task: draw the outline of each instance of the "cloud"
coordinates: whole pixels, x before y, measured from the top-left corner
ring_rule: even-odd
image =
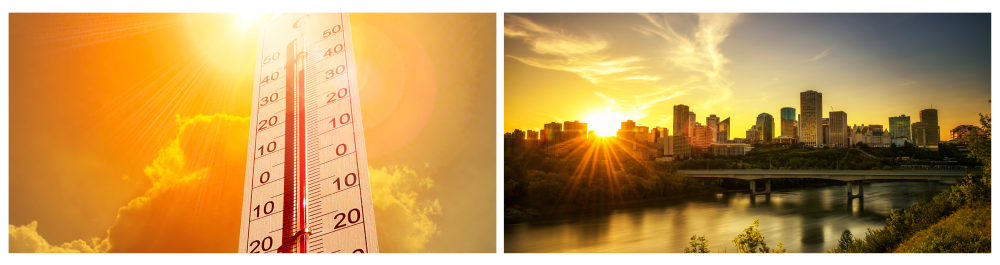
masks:
[[[234,223],[238,223],[241,210],[243,172],[245,167],[248,118],[222,114],[187,117],[176,116],[178,130],[173,141],[167,146],[158,150],[158,155],[143,171],[150,183],[150,187],[143,195],[132,200],[118,209],[117,219],[104,239],[94,238],[89,241],[77,240],[57,246],[51,246],[37,232],[37,222],[18,227],[9,224],[11,252],[235,252],[238,242],[238,227],[232,229]]]
[[[832,49],[826,49],[819,54],[813,57],[812,59],[806,60],[803,62],[809,62],[818,60],[832,53]]]
[[[242,211],[243,189],[245,174],[249,118],[222,114],[175,117],[178,128],[174,140],[158,151],[157,155],[143,171],[149,181],[150,189],[118,209],[117,219],[104,239],[77,240],[59,245],[51,245],[37,232],[38,224],[34,222],[21,226],[9,225],[10,252],[77,252],[204,253],[237,252],[239,241],[239,224]],[[440,233],[431,216],[443,214],[438,200],[422,199],[420,195],[433,187],[433,181],[406,167],[393,166],[378,169],[370,168],[371,183],[381,252],[417,252],[423,249],[431,238]]]
[[[88,253],[107,252],[108,242],[95,237],[91,241],[77,240],[57,246],[51,245],[37,233],[38,223],[33,221],[27,225],[16,227],[13,225],[9,225],[9,253]]]
[[[530,46],[532,51],[543,56],[524,56],[506,55],[534,67],[564,71],[575,73],[594,84],[604,86],[616,81],[647,80],[655,80],[659,77],[634,73],[634,71],[643,68],[635,64],[643,60],[638,57],[611,58],[607,51],[610,47],[610,39],[593,34],[588,34],[584,36],[572,35],[561,30],[538,24],[526,18],[506,13],[505,18],[504,32],[505,36],[522,40]]]
[[[393,166],[380,168],[369,168],[369,175],[371,179],[373,205],[376,209],[375,216],[379,241],[380,252],[418,252],[423,249],[432,236],[440,234],[436,224],[430,217],[434,215],[442,215],[442,209],[437,199],[432,200],[419,198],[421,193],[433,188],[433,181],[404,166]]]
[[[693,110],[698,108],[709,109],[716,104],[728,101],[732,93],[731,87],[734,83],[725,76],[729,73],[725,66],[731,62],[719,51],[719,46],[729,34],[731,28],[738,20],[739,14],[698,14],[698,23],[693,26],[693,33],[685,35],[677,32],[675,26],[667,21],[667,16],[652,14],[639,14],[648,23],[637,25],[632,29],[646,36],[660,38],[664,43],[660,59],[667,64],[659,68],[672,73],[677,77],[669,79],[671,82],[660,87],[656,93],[638,98],[632,108],[636,109],[645,114],[642,110],[655,103],[686,94],[696,95],[703,102],[693,106]]]
[[[918,82],[912,81],[911,82],[907,82],[899,84],[899,86],[905,86],[915,84]]]
[[[685,95],[697,96],[702,103],[693,108],[709,108],[713,105],[730,99],[732,82],[726,78],[728,59],[719,51],[719,46],[729,34],[729,29],[737,22],[738,14],[698,14],[698,22],[694,25],[672,25],[665,15],[639,14],[641,21],[625,27],[646,37],[653,37],[656,49],[633,51],[615,50],[616,54],[627,53],[619,56],[611,56],[613,40],[628,40],[619,36],[614,37],[590,32],[571,34],[562,29],[537,23],[521,16],[505,14],[504,33],[505,37],[523,40],[535,54],[523,55],[506,55],[533,67],[571,72],[602,88],[610,89],[593,92],[605,102],[607,111],[619,112],[633,119],[641,119],[647,116],[651,108],[659,103]],[[692,27],[691,33],[683,34],[676,31],[677,27]]]

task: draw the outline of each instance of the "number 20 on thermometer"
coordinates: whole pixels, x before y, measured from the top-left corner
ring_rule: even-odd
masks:
[[[358,93],[349,18],[344,14],[282,14],[264,26],[259,33],[254,93],[241,224],[239,253],[376,253],[378,249]]]

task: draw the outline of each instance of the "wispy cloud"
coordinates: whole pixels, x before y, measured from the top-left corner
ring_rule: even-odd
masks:
[[[911,82],[907,82],[899,84],[899,86],[905,86],[913,84],[915,84],[918,82],[912,81]]]
[[[818,60],[832,53],[832,49],[826,49],[819,54],[810,59],[803,61],[805,62],[809,62]]]
[[[563,29],[540,24],[520,16],[508,14],[505,18],[504,35],[510,38],[523,40],[534,54],[506,55],[528,65],[541,68],[572,72],[603,89],[594,92],[606,105],[606,111],[619,112],[632,119],[642,119],[648,115],[652,107],[659,103],[685,95],[697,93],[699,98],[694,108],[709,108],[715,104],[729,100],[733,82],[726,78],[728,59],[719,51],[719,46],[728,35],[731,27],[737,20],[739,14],[699,14],[697,25],[672,25],[665,15],[649,14],[639,14],[645,20],[624,27],[638,33],[635,38],[652,38],[653,49],[629,51],[614,48],[615,42],[627,39],[583,31],[578,31],[572,34]],[[681,33],[674,29],[690,27],[690,33]],[[665,119],[657,119],[661,124]]]
[[[698,14],[698,24],[694,26],[693,34],[686,35],[678,33],[663,15],[645,14],[640,14],[650,25],[638,25],[635,30],[647,36],[653,36],[661,38],[668,49],[663,54],[665,60],[668,64],[667,68],[687,77],[677,79],[672,87],[674,93],[671,97],[680,95],[691,90],[698,90],[699,94],[704,94],[707,99],[694,107],[708,109],[718,103],[728,101],[732,93],[731,88],[733,82],[726,77],[728,72],[725,66],[731,62],[719,51],[719,46],[729,34],[731,28],[738,20],[739,14]]]

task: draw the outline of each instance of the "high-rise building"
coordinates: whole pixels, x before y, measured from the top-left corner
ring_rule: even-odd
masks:
[[[621,128],[616,132],[616,137],[621,139],[636,140],[636,124],[633,120],[628,120],[621,123]]]
[[[654,140],[653,136],[650,132],[649,127],[645,126],[636,126],[635,129],[635,141],[639,142],[640,143],[644,143],[653,142]]]
[[[813,146],[820,147],[823,141],[822,136],[822,93],[811,90],[800,93],[800,115],[799,129],[801,132],[801,142],[808,146]]]
[[[545,124],[542,133],[542,140],[548,142],[560,142],[561,140],[560,138],[562,130],[562,124],[555,122]]]
[[[830,133],[829,122],[829,118],[823,118],[822,121],[822,142],[824,146],[830,143]]]
[[[577,120],[572,122],[568,121],[564,122],[564,125],[562,131],[564,136],[562,140],[564,141],[577,138],[586,137],[587,135],[587,123],[582,123]]]
[[[675,135],[670,137],[670,143],[669,149],[665,149],[665,155],[672,156],[674,160],[686,158],[691,158],[691,147],[688,140],[686,139],[685,135]]]
[[[850,146],[850,134],[849,133],[851,129],[848,125],[847,120],[847,114],[843,111],[834,111],[829,113],[829,130],[830,140],[828,143],[833,147],[846,147]]]
[[[688,131],[686,135],[690,137],[687,138],[690,141],[694,140],[689,136],[691,136],[694,134],[694,129],[696,122],[697,124],[696,114],[693,112],[689,112],[688,123]]]
[[[766,143],[770,143],[774,137],[774,121],[773,116],[767,113],[762,113],[757,116],[756,127],[760,136],[756,139]]]
[[[889,117],[889,131],[891,138],[896,139],[911,139],[910,121],[910,117],[902,114],[897,117]]]
[[[673,129],[674,135],[690,135],[689,126],[689,122],[693,122],[693,120],[689,120],[689,107],[685,105],[681,104],[682,105],[675,105],[673,115]]]
[[[802,131],[800,127],[801,123],[801,114],[798,114],[796,115],[798,123],[796,124],[800,124],[797,127],[796,133],[797,141],[800,142],[801,142],[802,138]]]
[[[746,134],[745,143],[752,144],[756,143],[759,139],[760,135],[759,131],[756,125],[752,125],[750,129],[746,131]]]
[[[707,126],[702,125],[699,123],[695,123],[691,139],[690,140],[693,153],[702,153],[706,152],[708,147],[713,143],[713,137],[712,130]]]
[[[781,109],[781,118],[780,122],[781,130],[781,136],[786,136],[792,138],[797,138],[797,132],[798,122],[796,118],[796,109],[789,107],[785,107]]]
[[[938,125],[938,114],[936,109],[925,109],[920,111],[919,117],[921,122],[911,124],[911,136],[914,140],[914,144],[919,147],[930,148],[936,149],[940,141],[940,128]]]
[[[710,115],[710,116],[706,118],[706,126],[709,127],[712,131],[712,142],[718,142],[718,138],[719,126],[720,118],[713,114]]]
[[[729,142],[730,130],[731,132],[730,118],[726,118],[719,123],[719,127],[718,138],[717,142],[724,143],[725,143]]]
[[[652,132],[651,133],[653,134],[654,142],[658,142],[662,140],[665,137],[669,135],[669,131],[667,128],[657,126],[657,127],[653,128]]]
[[[528,140],[535,140],[539,139],[539,131],[527,130],[526,135]]]

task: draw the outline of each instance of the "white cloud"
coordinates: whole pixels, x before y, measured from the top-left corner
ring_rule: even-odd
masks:
[[[832,49],[826,49],[819,54],[810,59],[806,60],[805,61],[805,62],[809,62],[818,60],[832,53]]]

